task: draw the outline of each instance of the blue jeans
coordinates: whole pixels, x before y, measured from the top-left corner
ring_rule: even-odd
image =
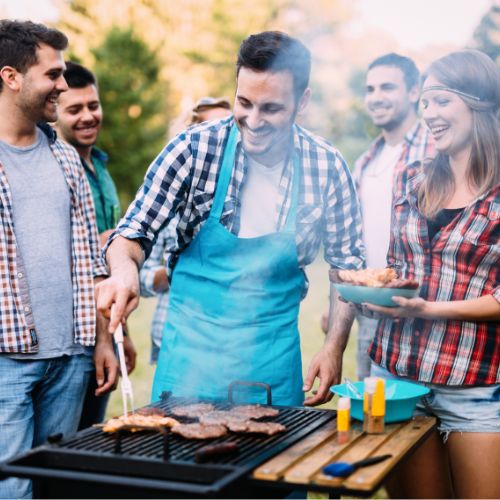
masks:
[[[0,384],[0,462],[5,461],[20,453],[26,452],[33,447],[43,444],[50,435],[58,433],[68,436],[76,431],[80,417],[85,392],[90,374],[93,368],[92,359],[84,355],[66,356],[43,360],[17,360],[0,355],[0,372],[2,380]],[[32,492],[30,479],[9,478],[0,481],[0,498],[31,498]]]

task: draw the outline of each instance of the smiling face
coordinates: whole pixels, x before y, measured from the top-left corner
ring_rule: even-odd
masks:
[[[24,115],[33,122],[54,122],[57,118],[57,113],[58,99],[61,93],[65,92],[68,88],[65,80],[63,76],[65,65],[62,52],[42,43],[37,51],[38,62],[29,68],[24,74],[20,74],[21,83],[19,88],[19,92],[16,100],[16,104]]]
[[[436,89],[434,90],[425,90],[431,87],[446,86],[431,75],[425,80],[422,92],[421,103],[423,110],[422,116],[432,134],[435,141],[435,146],[437,150],[452,157],[456,157],[463,153],[468,154],[471,149],[473,129],[473,120],[472,111],[458,95],[449,91]]]
[[[391,66],[381,66],[374,67],[368,71],[366,81],[365,107],[373,122],[377,126],[383,129],[390,131],[395,129],[403,123],[410,113],[414,113],[414,107],[418,99],[418,90],[415,88],[408,90],[405,82],[404,75],[401,69]]]
[[[98,93],[96,86],[92,84],[82,88],[71,88],[64,94],[60,96],[59,112],[59,116],[57,124],[58,129],[63,139],[74,146],[78,150],[91,148],[96,142],[101,127],[103,115]]]
[[[297,113],[303,109],[307,103],[309,95],[309,89],[306,90],[297,103],[295,98],[292,73],[285,71],[256,71],[242,66],[239,72],[237,82],[237,88],[234,107],[234,116],[242,137],[243,146],[247,154],[263,165],[272,166],[286,157],[292,134],[292,129]]]

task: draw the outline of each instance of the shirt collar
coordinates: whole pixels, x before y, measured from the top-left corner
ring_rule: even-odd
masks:
[[[57,134],[54,128],[49,125],[48,123],[44,122],[39,122],[38,124],[37,122],[37,127],[44,132],[48,139],[49,143],[50,144],[54,144],[57,139]]]

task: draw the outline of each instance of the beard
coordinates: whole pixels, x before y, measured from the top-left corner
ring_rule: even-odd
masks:
[[[30,85],[26,85],[21,91],[18,98],[18,106],[24,115],[29,119],[35,123],[40,122],[55,122],[57,119],[57,109],[56,105],[48,100],[51,97],[56,96],[60,93],[53,91],[46,93],[36,92]]]

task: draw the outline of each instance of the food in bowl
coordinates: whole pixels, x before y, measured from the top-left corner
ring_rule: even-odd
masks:
[[[400,279],[394,269],[390,268],[366,268],[368,269],[356,270],[342,270],[338,271],[338,278],[344,283],[359,286],[365,286],[379,288],[398,288],[417,289],[419,285],[418,281],[407,279]]]
[[[399,296],[407,298],[412,298],[418,295],[419,283],[414,280],[399,278],[394,270],[390,268],[378,269],[371,269],[369,268],[357,271],[346,270],[336,271],[330,271],[330,278],[341,297],[346,301],[358,304],[368,303],[386,307],[396,307],[397,305],[392,298],[394,296]]]

